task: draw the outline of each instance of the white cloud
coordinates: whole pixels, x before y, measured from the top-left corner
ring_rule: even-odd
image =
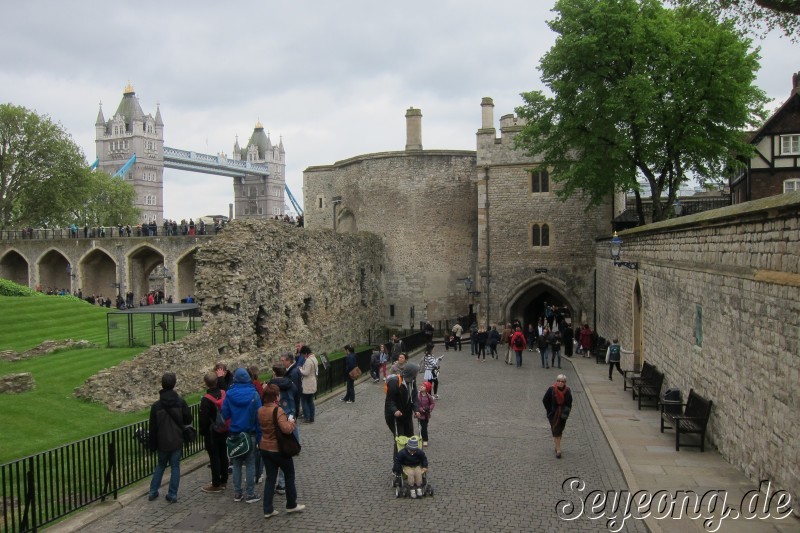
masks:
[[[165,125],[165,145],[196,151],[231,154],[236,134],[244,145],[259,119],[276,143],[282,135],[287,155],[287,182],[297,198],[302,198],[302,172],[307,166],[328,164],[363,153],[404,149],[406,109],[411,106],[423,109],[423,147],[474,150],[475,132],[480,126],[480,101],[485,95],[495,98],[496,119],[520,104],[519,92],[542,88],[536,68],[540,56],[550,48],[555,38],[546,25],[553,2],[499,0],[489,4],[475,0],[388,3],[360,0],[277,2],[250,1],[227,4],[205,0],[190,2],[70,2],[42,0],[7,3],[0,21],[2,101],[32,108],[62,123],[84,150],[88,161],[95,160],[94,124],[100,100],[107,119],[114,113],[128,81],[133,84],[145,113],[154,113],[159,102]],[[166,170],[165,217],[179,219],[227,212],[233,193],[230,178]],[[799,70],[797,46],[771,35],[762,44],[762,69],[757,82],[778,103],[789,95],[791,72]]]

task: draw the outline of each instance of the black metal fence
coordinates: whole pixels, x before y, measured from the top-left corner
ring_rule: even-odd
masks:
[[[2,533],[34,531],[92,503],[112,497],[116,499],[118,491],[152,475],[157,456],[147,449],[146,433],[149,423],[145,420],[21,459],[0,465],[0,492],[2,496]],[[318,396],[344,385],[344,359],[340,358],[320,367],[318,381]],[[424,345],[427,339],[421,330],[403,338],[408,352]],[[372,348],[357,352],[358,366],[365,372],[369,371]],[[185,445],[183,456],[188,457],[203,451],[203,439],[199,437],[196,441]],[[190,406],[195,428],[198,427],[199,404]]]

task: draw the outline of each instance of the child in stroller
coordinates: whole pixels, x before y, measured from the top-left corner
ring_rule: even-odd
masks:
[[[415,436],[410,437],[399,436],[395,438],[397,450],[395,450],[393,472],[395,476],[393,482],[396,497],[411,495],[411,498],[422,497],[426,494],[433,497],[433,487],[427,483],[427,475],[428,463],[427,456],[421,448],[419,437]]]

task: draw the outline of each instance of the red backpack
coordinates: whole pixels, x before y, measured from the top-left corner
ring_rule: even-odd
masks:
[[[210,400],[216,407],[216,415],[212,418],[210,426],[213,431],[219,433],[228,433],[231,420],[230,419],[226,421],[223,417],[222,412],[222,405],[225,398],[226,392],[225,390],[221,390],[221,397],[218,399],[207,393],[203,396]]]

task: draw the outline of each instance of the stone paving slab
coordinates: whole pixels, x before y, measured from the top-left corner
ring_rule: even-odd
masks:
[[[209,471],[202,467],[182,475],[178,504],[146,500],[146,482],[136,487],[125,506],[80,529],[86,532],[132,531],[178,531],[190,525],[194,531],[241,531],[263,528],[298,531],[393,531],[413,529],[448,532],[525,531],[607,531],[606,519],[561,520],[556,512],[560,500],[579,501],[577,496],[561,489],[566,478],[580,478],[589,490],[609,491],[627,489],[626,482],[583,389],[568,361],[563,369],[573,390],[574,406],[562,442],[563,458],[556,460],[541,398],[560,370],[543,370],[528,351],[519,370],[499,360],[476,361],[467,351],[447,353],[443,362],[439,400],[430,423],[430,480],[436,495],[418,500],[396,499],[390,485],[393,438],[383,419],[383,385],[364,382],[356,386],[356,404],[343,404],[335,399],[318,405],[316,424],[300,426],[303,451],[296,461],[299,502],[309,506],[304,513],[264,519],[261,504],[233,503],[231,488],[221,494],[205,494],[198,489],[209,480]],[[643,521],[629,520],[621,531],[647,531]],[[276,496],[276,509],[282,510],[283,496]],[[69,532],[69,522],[59,528]]]

